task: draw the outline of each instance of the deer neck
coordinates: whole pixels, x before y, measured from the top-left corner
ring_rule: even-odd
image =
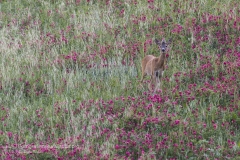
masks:
[[[158,58],[158,64],[163,65],[166,57],[166,53],[164,52],[162,53],[161,54]]]

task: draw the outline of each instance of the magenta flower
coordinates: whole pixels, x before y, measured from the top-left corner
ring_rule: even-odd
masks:
[[[120,149],[121,148],[117,143],[115,146],[115,149]]]
[[[175,120],[175,125],[178,125],[180,122],[180,120]]]
[[[217,124],[215,122],[213,125],[214,129],[217,129]]]
[[[206,128],[206,123],[205,124],[204,122],[203,127]]]
[[[7,133],[9,138],[11,138],[13,136],[12,133],[13,132],[9,132]]]
[[[172,146],[177,147],[178,147],[178,144],[176,143]]]

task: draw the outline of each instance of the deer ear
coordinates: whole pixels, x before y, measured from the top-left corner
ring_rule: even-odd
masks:
[[[160,41],[157,39],[155,39],[155,43],[158,45],[160,45]]]
[[[170,38],[167,44],[171,44],[172,42],[172,38]]]

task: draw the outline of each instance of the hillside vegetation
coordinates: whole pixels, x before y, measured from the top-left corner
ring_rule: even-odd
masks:
[[[0,5],[0,151],[0,159],[130,159],[207,159],[240,159],[240,9],[238,0],[87,0],[1,0]],[[149,78],[144,81],[143,87],[139,86],[141,75],[141,59],[148,54],[159,56],[160,52],[154,40],[163,38],[167,40],[172,38],[171,50],[167,53],[168,61],[160,89],[154,94],[148,90],[147,85]]]

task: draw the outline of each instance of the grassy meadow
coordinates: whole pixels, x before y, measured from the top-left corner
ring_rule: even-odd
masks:
[[[0,155],[1,159],[117,159],[134,159],[203,160],[240,159],[240,6],[237,0],[98,0],[0,0]],[[167,54],[168,59],[160,90],[154,94],[148,90],[149,76],[144,82],[143,87],[140,86],[141,70],[141,59],[148,54],[159,56],[160,52],[154,40],[173,39]]]

